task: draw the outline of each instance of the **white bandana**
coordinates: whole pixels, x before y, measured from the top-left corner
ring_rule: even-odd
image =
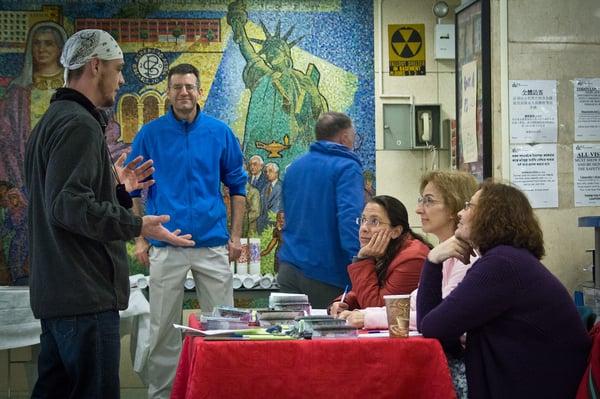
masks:
[[[113,37],[108,33],[102,30],[94,29],[86,29],[77,32],[69,38],[64,45],[60,61],[65,68],[64,75],[64,80],[66,85],[68,70],[74,70],[83,66],[93,58],[97,58],[101,60],[123,59],[123,53],[120,47]]]

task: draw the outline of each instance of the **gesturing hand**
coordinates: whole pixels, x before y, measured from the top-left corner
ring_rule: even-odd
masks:
[[[392,230],[388,228],[376,231],[371,237],[369,243],[360,249],[358,255],[359,258],[373,257],[376,258],[383,256],[391,239]]]
[[[129,192],[145,189],[154,184],[154,180],[144,180],[153,174],[155,170],[153,166],[153,160],[148,160],[139,166],[144,157],[138,156],[126,165],[125,164],[125,160],[127,156],[127,153],[122,153],[114,164],[116,172],[121,183],[125,184],[125,189]]]
[[[192,236],[189,234],[180,235],[181,231],[177,229],[171,232],[162,225],[169,221],[170,217],[167,215],[153,216],[155,215],[147,215],[143,217],[141,236],[169,243],[174,246],[181,246],[186,247],[195,245],[195,242],[191,240]]]

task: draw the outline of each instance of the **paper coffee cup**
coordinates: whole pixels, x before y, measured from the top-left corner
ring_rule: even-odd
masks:
[[[409,333],[410,305],[410,295],[384,295],[384,298],[388,323],[389,335],[396,338],[401,337],[408,337]]]
[[[261,251],[260,244],[260,239],[258,238],[251,238],[248,240],[249,252],[249,261],[252,265],[252,263],[258,263],[260,266],[260,249]]]
[[[260,273],[260,262],[257,263],[253,262],[249,264],[248,270],[249,274],[254,275],[259,275]]]
[[[243,263],[238,261],[236,270],[238,275],[243,275],[248,274],[248,263]]]
[[[241,251],[240,255],[238,259],[238,264],[241,263],[246,263],[246,264],[250,262],[250,252],[248,240],[247,238],[242,238],[241,241]]]

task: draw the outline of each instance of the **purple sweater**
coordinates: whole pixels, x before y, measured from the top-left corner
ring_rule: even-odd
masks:
[[[585,369],[591,343],[573,302],[564,286],[529,251],[508,246],[497,246],[487,252],[472,266],[461,283],[443,300],[441,291],[442,267],[427,261],[422,272],[417,301],[417,319],[418,327],[425,337],[432,337],[440,339],[454,339],[466,331],[467,335],[465,358],[469,398],[554,398],[561,399],[574,398],[579,383]]]

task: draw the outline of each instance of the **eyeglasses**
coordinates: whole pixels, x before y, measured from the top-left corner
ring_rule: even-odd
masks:
[[[360,226],[361,226],[366,223],[368,227],[376,227],[380,225],[390,225],[390,223],[382,222],[379,219],[375,218],[370,218],[368,219],[364,217],[360,217],[356,219],[356,224]]]
[[[189,84],[182,85],[180,84],[176,84],[170,87],[172,88],[172,89],[178,92],[182,90],[184,87],[186,90],[186,92],[192,92],[197,90],[199,88],[195,85]]]
[[[439,203],[443,201],[436,200],[429,196],[422,197],[422,196],[417,198],[417,204],[425,207],[429,207],[435,204],[435,203]]]
[[[467,210],[468,210],[477,205],[478,204],[473,203],[469,201],[466,201],[464,207],[465,212]]]

